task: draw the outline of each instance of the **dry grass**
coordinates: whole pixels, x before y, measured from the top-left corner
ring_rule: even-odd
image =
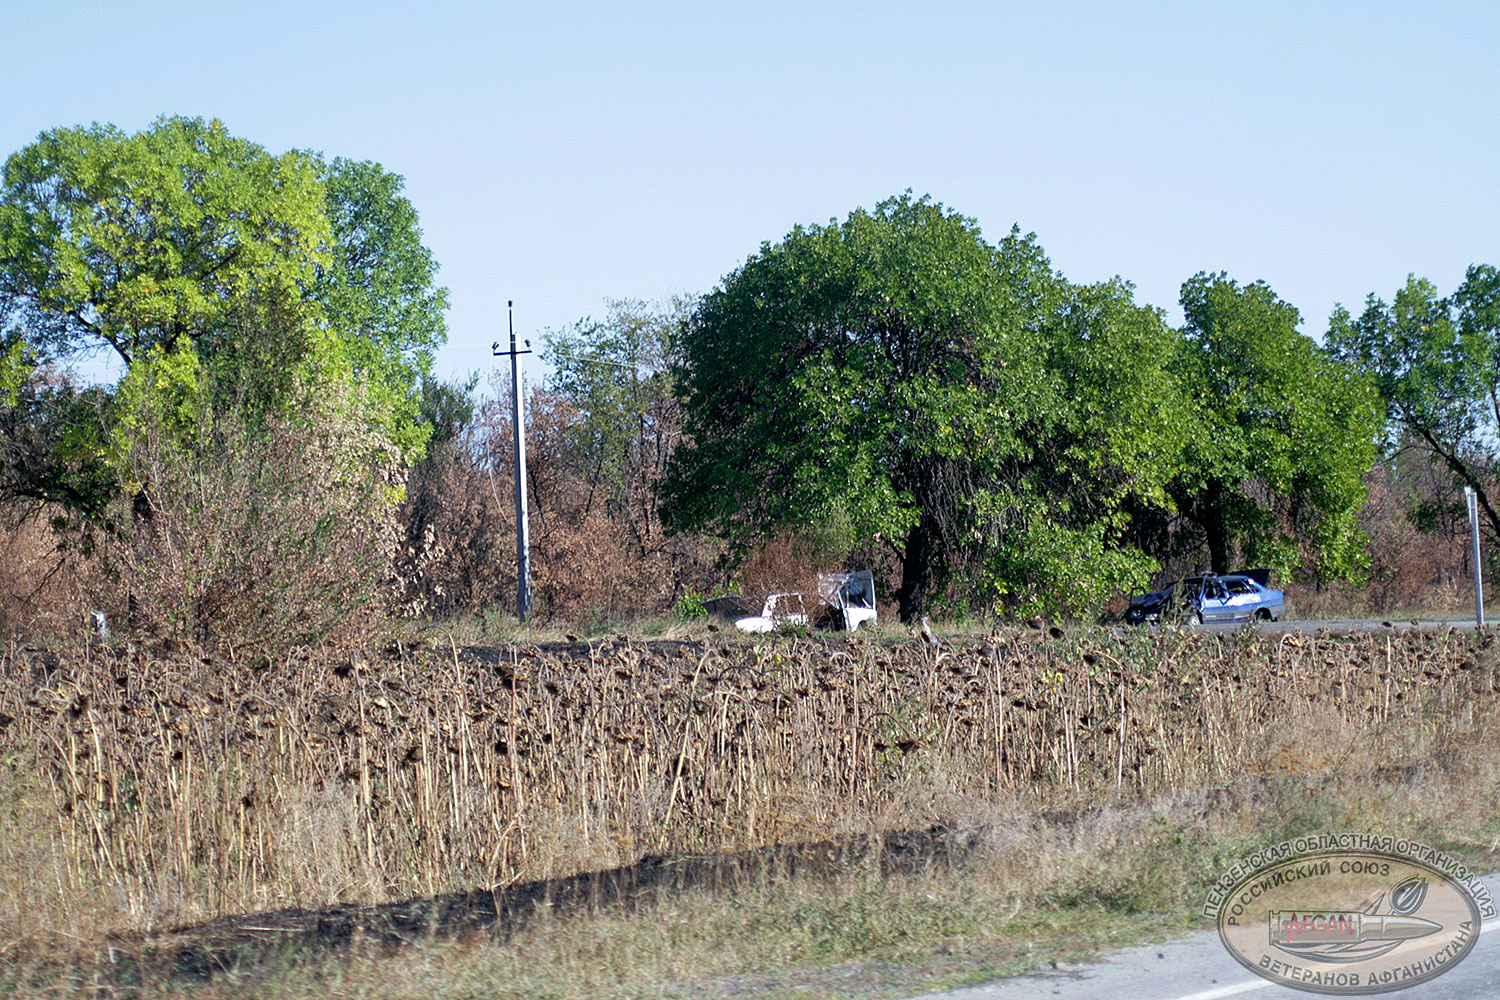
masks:
[[[129,941],[224,915],[427,897],[635,864],[645,854],[718,852],[939,824],[975,832],[983,848],[955,880],[942,868],[891,875],[861,867],[759,884],[753,907],[700,888],[654,900],[651,921],[607,908],[519,928],[504,950],[453,941],[361,965],[338,959],[260,969],[292,995],[318,995],[317,977],[342,977],[352,996],[463,995],[475,978],[515,984],[496,995],[574,995],[586,966],[613,995],[669,995],[678,986],[858,956],[943,971],[933,949],[990,941],[997,951],[974,975],[1028,960],[1037,922],[1097,911],[1182,921],[1188,899],[1235,851],[1282,833],[1324,828],[1444,830],[1452,848],[1493,849],[1499,812],[1493,747],[1500,668],[1495,636],[1451,633],[1260,637],[1167,631],[1068,634],[1008,631],[938,652],[858,638],[636,642],[624,639],[471,651],[434,643],[386,657],[247,663],[82,648],[64,655],[12,647],[0,662],[0,943],[36,990],[59,949],[103,960],[106,935]],[[229,976],[208,995],[265,995]]]
[[[178,996],[206,1000],[249,1000],[264,997],[678,997],[903,996],[992,978],[1105,948],[1175,934],[1194,926],[1204,884],[1246,849],[1355,821],[1362,828],[1450,838],[1493,823],[1484,806],[1461,804],[1477,780],[1493,788],[1496,762],[1492,751],[1482,768],[1434,769],[1419,782],[1366,775],[1311,781],[1300,778],[1238,783],[1234,788],[1097,808],[1073,817],[1012,815],[1002,808],[972,834],[972,849],[957,864],[942,857],[892,871],[868,854],[821,872],[743,878],[733,885],[645,894],[607,907],[543,907],[499,944],[492,933],[428,934],[399,949],[372,937],[341,948],[242,953],[211,981],[162,969],[125,975],[121,965],[68,972],[35,967],[22,971],[21,996],[90,994],[101,984],[105,995]]]

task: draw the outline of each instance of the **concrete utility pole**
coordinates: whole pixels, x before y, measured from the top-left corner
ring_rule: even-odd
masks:
[[[1476,627],[1482,627],[1484,623],[1484,615],[1480,555],[1481,551],[1480,543],[1477,498],[1473,487],[1465,485],[1464,489],[1471,531],[1471,554],[1475,595]]]
[[[518,350],[513,322],[513,301],[508,301],[509,351],[501,351],[499,341],[492,345],[493,356],[509,355],[512,363],[513,424],[515,439],[515,505],[517,528],[518,617],[524,623],[529,616],[531,607],[529,563],[529,530],[526,487],[526,454],[524,412],[522,389],[522,374],[519,355],[532,353],[529,340],[525,341],[527,350]]]

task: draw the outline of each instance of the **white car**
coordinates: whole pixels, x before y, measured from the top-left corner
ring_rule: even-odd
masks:
[[[841,624],[846,631],[857,631],[864,622],[876,623],[878,617],[876,605],[873,573],[869,569],[851,572],[820,574],[818,578],[820,597],[835,613],[835,624]]]
[[[802,592],[788,592],[772,594],[767,597],[760,615],[743,617],[735,620],[734,625],[743,631],[755,633],[764,633],[771,632],[784,625],[805,626],[809,623]]]
[[[815,622],[819,627],[840,628],[850,632],[856,631],[866,622],[875,623],[878,617],[873,573],[868,570],[819,574],[815,614],[809,614],[803,592],[778,592],[767,596],[758,615],[745,598],[737,594],[724,594],[701,601],[703,608],[716,620],[732,623],[743,631],[759,633],[771,632],[784,625],[809,626]]]

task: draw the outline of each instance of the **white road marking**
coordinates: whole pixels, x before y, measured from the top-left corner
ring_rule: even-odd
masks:
[[[1176,998],[1172,1000],[1214,1000],[1277,985],[1267,980],[1259,979],[1257,980],[1221,987]]]
[[[1217,1000],[1260,989],[1281,985],[1264,979],[1253,980],[1171,998],[1169,1000]],[[1480,934],[1488,933],[1500,926],[1500,917],[1481,925]]]

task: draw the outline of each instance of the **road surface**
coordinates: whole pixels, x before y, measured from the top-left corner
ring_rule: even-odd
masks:
[[[1474,631],[1475,619],[1471,614],[1468,618],[1457,617],[1409,619],[1369,618],[1332,620],[1305,620],[1289,619],[1273,622],[1263,622],[1254,624],[1257,630],[1266,634],[1276,635],[1290,633],[1313,634],[1323,630],[1335,633],[1397,631],[1439,631],[1449,629],[1460,631]],[[1191,626],[1196,629],[1207,632],[1231,632],[1245,626],[1244,622],[1231,623],[1213,623]],[[1486,615],[1486,625],[1497,624]],[[1495,994],[1500,999],[1500,987]]]
[[[1191,1000],[1308,1000],[1321,995],[1271,984],[1247,971],[1223,947],[1216,932],[1211,930],[1185,939],[1127,949],[1107,956],[1094,963],[1061,966],[993,983],[938,995],[928,995],[915,1000]],[[1486,921],[1471,953],[1450,971],[1430,981],[1408,989],[1382,995],[1397,1000],[1495,1000],[1500,997],[1500,917]],[[1493,897],[1500,897],[1500,875],[1491,875],[1484,879]]]

